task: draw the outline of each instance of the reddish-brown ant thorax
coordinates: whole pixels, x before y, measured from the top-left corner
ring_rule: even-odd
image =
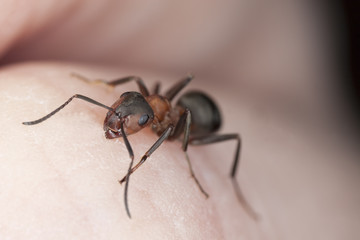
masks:
[[[151,95],[146,98],[146,99],[149,104],[153,110],[155,116],[160,122],[164,120],[166,114],[170,111],[171,107],[171,105],[167,99],[159,95]]]

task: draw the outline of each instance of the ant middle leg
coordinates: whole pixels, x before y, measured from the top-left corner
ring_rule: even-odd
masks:
[[[193,75],[189,74],[189,75],[182,79],[174,85],[169,89],[167,91],[164,95],[170,102],[193,78]],[[158,82],[155,83],[152,93],[157,95],[161,92],[160,91],[161,84]]]
[[[200,190],[205,196],[208,199],[209,195],[204,189],[201,185],[194,172],[192,166],[191,162],[187,153],[187,148],[189,141],[191,122],[191,112],[189,109],[185,109],[185,111],[181,116],[175,128],[174,133],[170,138],[174,139],[178,138],[181,134],[183,131],[183,137],[182,150],[184,151],[185,155],[187,161],[191,176],[194,180]]]
[[[186,85],[194,78],[193,75],[189,74],[189,75],[182,79],[170,88],[164,95],[170,102]]]
[[[219,135],[211,134],[213,135],[209,135],[191,138],[188,142],[192,145],[204,145],[208,144],[221,142],[229,140],[236,140],[237,142],[235,154],[232,166],[230,175],[232,182],[237,198],[242,205],[246,211],[252,218],[256,220],[258,219],[258,215],[257,214],[253,209],[244,196],[238,183],[236,179],[236,174],[239,164],[240,158],[239,158],[241,146],[241,139],[239,135],[240,134],[227,134]]]
[[[152,93],[156,95],[158,95],[160,92],[161,85],[160,82],[156,82],[156,84],[154,85]]]
[[[92,80],[88,79],[88,78],[76,73],[71,73],[71,76],[75,77],[88,83],[95,84],[102,84],[106,86],[107,87],[113,88],[118,85],[126,83],[131,81],[135,81],[137,84],[139,88],[141,94],[146,97],[149,96],[149,92],[146,86],[141,78],[136,76],[129,76],[113,80],[109,81],[106,81],[102,79],[98,79]]]

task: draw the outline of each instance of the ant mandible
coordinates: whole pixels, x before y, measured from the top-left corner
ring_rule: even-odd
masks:
[[[125,181],[124,198],[125,208],[128,216],[131,218],[128,202],[128,188],[130,175],[143,164],[150,155],[166,140],[172,140],[182,138],[182,149],[185,154],[191,175],[201,192],[208,198],[208,195],[199,182],[194,173],[187,152],[188,144],[195,145],[201,145],[220,142],[228,140],[236,140],[237,142],[235,154],[230,175],[236,195],[241,204],[251,217],[257,220],[257,215],[245,199],[235,178],[239,163],[239,157],[241,145],[241,140],[239,134],[216,134],[221,125],[221,118],[219,110],[215,103],[209,96],[202,92],[198,91],[191,91],[182,95],[174,106],[171,105],[171,101],[193,78],[192,74],[187,76],[174,85],[162,96],[159,92],[160,84],[156,84],[153,94],[150,94],[142,79],[136,76],[130,76],[118,79],[108,82],[101,80],[91,81],[81,75],[73,74],[72,75],[87,82],[94,83],[100,83],[112,87],[132,81],[136,82],[141,92],[124,92],[117,101],[110,107],[83,95],[76,94],[69,98],[64,104],[45,116],[35,121],[23,122],[24,125],[34,125],[43,122],[61,110],[75,98],[77,98],[104,108],[108,110],[103,126],[106,138],[110,139],[122,137],[131,159],[129,168],[127,174],[119,181],[121,185]],[[128,140],[127,136],[135,133],[148,126],[160,137],[143,156],[139,162],[133,168],[134,154],[132,148]]]

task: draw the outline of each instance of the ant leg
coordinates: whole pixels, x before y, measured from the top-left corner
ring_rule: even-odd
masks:
[[[174,131],[174,134],[170,137],[173,139],[177,138],[181,135],[182,131],[184,134],[183,139],[182,150],[184,151],[185,155],[189,168],[191,176],[194,180],[200,190],[205,196],[207,199],[210,195],[205,191],[196,177],[191,164],[189,157],[187,153],[187,148],[189,141],[190,132],[191,120],[191,111],[187,108],[184,113],[181,116],[178,122]]]
[[[128,189],[130,174],[134,160],[134,154],[132,148],[130,144],[123,128],[123,122],[121,122],[121,126],[120,127],[122,136],[129,154],[131,160],[129,166],[127,175],[125,177],[126,182],[124,192],[124,199],[125,207],[128,217],[131,218],[131,216],[128,204]]]
[[[101,79],[91,80],[83,76],[76,73],[71,73],[71,76],[75,77],[88,83],[100,84],[104,84],[107,86],[114,87],[118,85],[126,83],[131,81],[135,81],[137,84],[139,88],[142,95],[146,97],[147,96],[149,96],[149,92],[146,86],[141,78],[136,76],[129,76],[117,79],[110,81],[106,81]]]
[[[238,168],[239,162],[239,158],[241,146],[241,140],[239,134],[225,134],[223,135],[210,135],[199,137],[191,138],[189,142],[190,144],[195,145],[203,145],[207,144],[216,143],[229,140],[237,140],[237,143],[235,155],[230,176],[232,181],[233,186],[237,197],[239,201],[247,212],[252,218],[256,220],[258,219],[258,215],[257,214],[252,208],[244,196],[236,179],[236,173]]]
[[[193,75],[189,74],[189,75],[182,79],[168,90],[164,95],[170,102],[186,85],[193,79]]]
[[[73,73],[70,74],[71,76],[83,81],[89,84],[100,85],[107,88],[108,91],[113,91],[114,87],[114,86],[107,84],[109,83],[101,79],[90,80],[90,79],[82,75],[73,72]]]
[[[152,153],[168,138],[172,132],[174,128],[173,125],[169,125],[159,138],[150,148],[143,156],[137,165],[136,165],[132,168],[131,169],[126,176],[122,178],[119,182],[121,184],[125,181],[126,181],[128,175],[130,175],[143,164]]]
[[[28,125],[34,125],[42,122],[46,120],[58,112],[62,109],[68,104],[75,98],[78,98],[88,102],[104,108],[110,111],[114,111],[114,109],[96,101],[90,98],[79,94],[75,94],[70,98],[63,104],[59,107],[50,113],[43,117],[39,119],[34,121],[24,122],[21,124]]]
[[[157,82],[155,85],[153,90],[153,94],[154,94],[158,95],[160,91],[160,86],[161,86],[160,82]]]

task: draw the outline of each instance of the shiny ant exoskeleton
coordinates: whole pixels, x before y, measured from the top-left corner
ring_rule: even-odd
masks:
[[[220,128],[221,122],[221,116],[218,108],[212,99],[203,92],[193,91],[186,93],[180,97],[175,106],[171,106],[171,102],[178,93],[192,80],[193,76],[190,75],[181,80],[172,87],[163,95],[159,94],[159,84],[157,84],[153,94],[149,94],[148,90],[141,78],[133,76],[118,79],[108,82],[101,80],[91,81],[84,77],[74,73],[73,76],[92,83],[101,83],[111,87],[135,80],[141,92],[125,92],[120,97],[111,107],[107,106],[88,97],[79,94],[75,94],[59,107],[45,116],[35,121],[23,122],[24,125],[32,125],[40,123],[48,119],[62,109],[75,98],[78,98],[104,108],[108,110],[104,123],[104,129],[106,138],[111,139],[121,137],[123,138],[131,159],[130,165],[127,174],[118,182],[125,183],[124,197],[125,207],[129,218],[131,217],[128,205],[127,194],[130,175],[140,166],[144,163],[149,156],[166,140],[172,140],[182,138],[182,149],[184,152],[189,166],[190,172],[200,190],[206,197],[209,197],[195,176],[187,152],[187,148],[188,144],[197,145],[201,145],[219,142],[229,140],[237,140],[237,145],[230,175],[235,190],[236,196],[250,216],[256,219],[257,216],[245,199],[235,178],[236,172],[238,168],[241,143],[240,134],[224,134],[218,135],[214,133]],[[155,133],[160,137],[143,156],[139,162],[133,168],[134,154],[132,148],[128,140],[127,135],[133,134],[148,126],[150,126]]]

